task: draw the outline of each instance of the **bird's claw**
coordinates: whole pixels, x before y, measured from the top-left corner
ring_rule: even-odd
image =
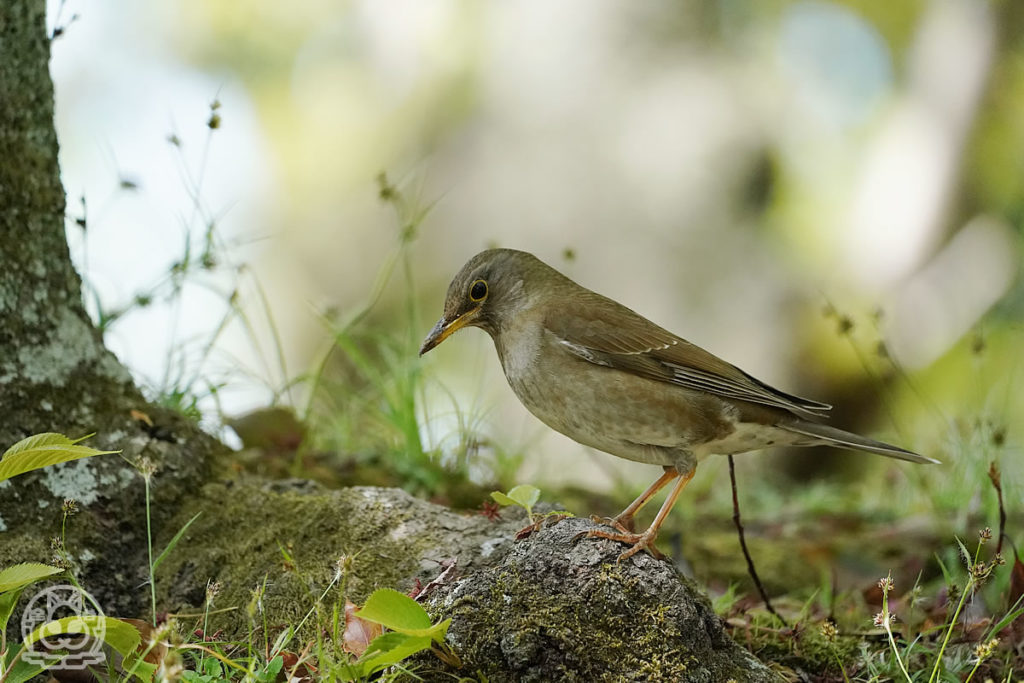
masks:
[[[588,530],[575,536],[574,541],[583,538],[601,538],[632,545],[631,547],[619,555],[618,562],[628,559],[642,550],[647,550],[655,559],[667,559],[654,545],[656,535],[646,532],[638,534],[630,532],[614,533],[598,529]]]
[[[590,519],[594,522],[606,526],[610,526],[623,534],[630,534],[634,532],[633,525],[633,518],[620,519],[620,517],[609,518],[591,514]]]

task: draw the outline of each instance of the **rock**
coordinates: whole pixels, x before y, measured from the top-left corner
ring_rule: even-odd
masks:
[[[491,681],[623,681],[764,682],[776,680],[772,672],[730,638],[706,597],[668,561],[660,561],[642,553],[620,563],[616,560],[626,546],[602,539],[576,539],[577,535],[597,526],[592,521],[570,517],[515,543],[500,563],[474,571],[432,593],[427,600],[428,611],[437,619],[451,617],[448,641],[464,663],[460,671],[451,670],[431,655],[418,656],[416,674],[427,680],[452,680],[451,676],[480,672]]]
[[[208,484],[167,527],[160,548],[197,513],[201,513],[160,568],[157,577],[158,603],[171,611],[195,612],[203,607],[208,581],[221,584],[214,606],[239,608],[210,617],[207,631],[224,630],[225,637],[245,637],[250,626],[246,606],[252,604],[257,590],[269,624],[298,624],[334,579],[341,560],[346,569],[342,580],[345,598],[361,603],[375,588],[388,587],[408,591],[418,578],[424,585],[440,573],[442,562],[455,558],[460,569],[469,572],[499,560],[511,545],[515,532],[526,524],[525,517],[503,510],[502,519],[494,522],[479,514],[457,512],[416,498],[397,488],[355,487],[331,490],[305,480],[266,481],[254,478]],[[339,597],[336,591],[324,597],[329,604]],[[315,636],[311,631],[299,635]]]
[[[670,563],[641,554],[617,563],[624,546],[607,540],[574,538],[595,525],[587,520],[569,517],[516,542],[513,537],[527,523],[521,511],[504,508],[498,521],[424,502],[398,489],[359,487],[331,490],[305,480],[275,480],[249,477],[196,485],[203,468],[175,458],[189,450],[167,440],[135,444],[131,450],[156,460],[162,467],[153,480],[155,553],[163,550],[179,530],[200,513],[161,564],[156,577],[158,610],[182,613],[203,613],[209,583],[220,584],[205,628],[227,639],[245,638],[253,626],[269,625],[271,641],[285,626],[305,623],[297,638],[305,642],[316,638],[315,619],[304,619],[321,593],[329,605],[344,597],[359,603],[379,586],[409,590],[417,579],[427,585],[453,557],[457,563],[452,579],[434,588],[424,599],[433,619],[452,618],[448,640],[465,665],[455,672],[428,653],[416,658],[417,674],[428,680],[451,680],[450,676],[481,672],[492,681],[605,680],[772,681],[771,672],[729,637],[705,596]],[[142,483],[132,468],[115,455],[87,460],[89,467],[74,463],[7,485],[3,509],[16,524],[5,532],[0,554],[7,560],[48,560],[50,536],[59,530],[61,496],[78,497],[83,513],[68,520],[67,549],[87,590],[98,595],[107,612],[121,617],[148,616],[147,558]]]

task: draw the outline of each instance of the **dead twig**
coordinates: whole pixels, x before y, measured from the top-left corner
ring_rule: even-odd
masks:
[[[998,465],[992,460],[988,473],[989,478],[996,491],[997,495],[999,514],[999,521],[997,546],[995,552],[997,555],[1001,554],[1005,536],[1005,528],[1007,516],[1005,511],[1001,483],[1001,474]]]
[[[745,540],[744,530],[741,520],[733,455],[728,455],[729,471],[732,489],[732,496],[734,513],[733,520],[737,529],[740,545],[748,567],[748,571],[768,611],[774,616],[787,628],[790,628],[785,619],[774,609],[759,577]]]

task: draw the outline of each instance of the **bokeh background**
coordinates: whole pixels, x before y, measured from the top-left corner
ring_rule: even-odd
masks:
[[[836,423],[940,457],[941,470],[872,462],[875,486],[857,487],[851,505],[918,506],[965,514],[993,503],[985,475],[990,460],[1001,460],[1008,499],[1024,497],[1020,427],[1024,297],[1020,274],[1024,207],[1024,8],[1021,3],[960,0],[770,2],[371,0],[345,2],[52,0],[53,69],[72,252],[88,284],[89,305],[106,330],[108,342],[154,395],[170,395],[205,414],[208,424],[273,403],[290,404],[319,426],[322,447],[340,451],[400,450],[416,439],[441,462],[468,456],[472,478],[607,490],[643,486],[657,471],[584,450],[540,425],[513,399],[485,333],[464,331],[420,361],[413,351],[439,313],[449,277],[474,253],[493,244],[529,250],[569,275],[781,388],[836,404]],[[806,454],[774,453],[740,461],[741,476],[768,481],[759,494],[781,501],[870,460],[818,450]],[[408,395],[416,397],[417,435],[396,436],[376,422],[343,418]],[[699,505],[722,480],[724,464],[709,463],[680,507]],[[344,347],[326,356],[341,330]],[[834,504],[826,487],[819,505]]]

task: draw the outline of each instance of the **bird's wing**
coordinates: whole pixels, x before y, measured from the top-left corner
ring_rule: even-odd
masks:
[[[822,417],[832,406],[784,393],[760,381],[716,356],[654,324],[625,306],[588,291],[586,296],[580,297],[560,312],[552,311],[544,320],[545,327],[567,351],[590,362],[614,368],[641,376],[724,397],[783,409],[804,417]]]

